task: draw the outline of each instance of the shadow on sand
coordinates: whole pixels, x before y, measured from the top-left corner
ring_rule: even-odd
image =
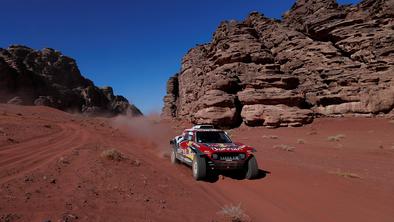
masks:
[[[211,172],[208,177],[203,181],[207,182],[214,183],[218,181],[220,177],[221,176],[235,180],[246,180],[245,177],[245,172],[243,171],[214,171],[216,172]],[[271,172],[264,170],[259,169],[259,172],[257,177],[251,180],[258,180],[263,179],[269,174],[271,174]]]

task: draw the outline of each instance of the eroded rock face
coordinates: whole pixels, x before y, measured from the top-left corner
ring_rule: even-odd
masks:
[[[63,55],[58,51],[52,49],[46,48],[40,51],[34,50],[25,46],[17,45],[13,45],[6,49],[0,49],[0,102],[6,102],[15,104],[32,105],[42,105],[56,108],[67,111],[77,111],[90,114],[98,114],[109,115],[122,114],[141,115],[141,112],[135,106],[131,104],[122,96],[115,96],[111,87],[99,88],[94,85],[92,81],[83,77],[80,72],[74,59]]]
[[[232,127],[239,125],[243,122],[248,125],[263,125],[272,127],[283,126],[297,126],[311,122],[315,115],[370,114],[387,114],[393,111],[394,105],[392,91],[394,84],[394,0],[365,0],[355,6],[342,6],[337,4],[335,0],[298,0],[284,16],[282,21],[271,20],[253,11],[243,22],[230,21],[222,23],[215,32],[211,43],[199,46],[190,50],[183,58],[181,72],[169,80],[167,94],[164,100],[163,116],[170,118],[180,118],[189,120],[195,123],[212,123],[219,126]]]
[[[301,109],[297,107],[291,107],[284,105],[267,105],[258,104],[254,105],[246,105],[243,107],[241,115],[246,125],[253,126],[257,126],[261,125],[266,126],[272,128],[283,126],[291,126],[295,127],[300,126],[303,124],[311,123],[313,119],[313,111],[306,109]]]

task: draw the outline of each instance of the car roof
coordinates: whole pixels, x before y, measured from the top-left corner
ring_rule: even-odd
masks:
[[[194,129],[214,129],[216,128],[212,125],[202,124],[203,125],[199,124],[201,125],[195,125],[191,128]]]
[[[187,129],[184,131],[193,132],[224,132],[223,130],[219,129],[196,129],[190,128],[192,129]]]

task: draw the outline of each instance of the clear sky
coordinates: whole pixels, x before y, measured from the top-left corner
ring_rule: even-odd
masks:
[[[112,86],[117,94],[123,95],[140,108],[144,113],[159,112],[162,106],[162,98],[165,94],[166,79],[179,71],[182,57],[188,50],[198,44],[209,42],[214,31],[222,20],[242,20],[252,11],[258,11],[272,18],[280,18],[282,14],[292,6],[295,0],[138,0],[93,0],[1,0],[0,25],[1,29],[0,38],[0,48],[5,48],[12,44],[22,44],[37,49],[48,47],[56,49],[71,57],[76,59],[82,74],[92,80],[98,86]],[[357,0],[338,0],[340,4],[360,2]]]

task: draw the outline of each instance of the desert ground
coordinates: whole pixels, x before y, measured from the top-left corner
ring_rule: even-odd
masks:
[[[195,181],[191,174],[191,169],[184,165],[171,165],[168,156],[170,149],[169,140],[190,124],[178,122],[163,122],[155,118],[94,118],[66,113],[52,108],[9,105],[0,105],[0,221],[142,221],[232,221],[221,210],[227,206],[239,206],[243,211],[243,220],[267,222],[278,221],[318,221],[323,222],[366,221],[392,222],[394,217],[394,171],[393,167],[394,149],[394,122],[384,118],[318,118],[312,124],[299,128],[288,128],[268,129],[262,127],[250,128],[242,126],[229,132],[234,140],[254,146],[260,169],[260,177],[254,180],[245,180],[235,174],[223,173],[217,176],[212,176],[206,181]],[[117,150],[121,156],[112,155]]]

